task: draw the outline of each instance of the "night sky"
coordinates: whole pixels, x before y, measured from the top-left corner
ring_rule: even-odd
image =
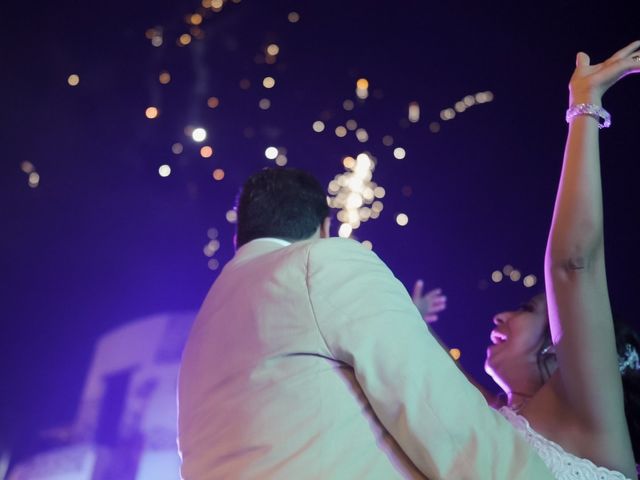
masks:
[[[196,311],[216,275],[233,254],[233,225],[225,219],[240,185],[250,173],[275,163],[264,155],[270,145],[286,153],[287,165],[312,171],[325,184],[344,171],[343,158],[367,151],[377,159],[372,179],[386,190],[382,214],[355,230],[410,289],[415,278],[424,278],[427,288],[442,287],[449,304],[435,328],[447,344],[462,349],[462,365],[495,390],[482,368],[493,313],[515,307],[542,289],[543,256],[566,133],[567,86],[577,50],[583,49],[596,63],[640,36],[640,2],[521,2],[333,1],[227,1],[218,13],[196,1],[1,2],[0,57],[0,253],[2,325],[0,336],[0,447],[12,450],[17,458],[40,446],[37,431],[72,421],[94,345],[99,336],[131,320],[164,311]],[[614,310],[638,326],[636,298],[640,270],[638,220],[640,213],[638,125],[640,121],[640,78],[627,78],[604,97],[604,105],[612,114],[613,126],[601,134],[609,286]],[[532,289],[509,279],[494,284],[490,274],[509,265],[540,280]],[[440,112],[479,92],[491,92],[492,101],[474,105],[446,121]],[[211,228],[217,229],[220,248],[213,257],[221,267],[212,270],[203,251]],[[360,142],[351,130],[341,139],[333,131],[351,119],[367,131],[368,141]],[[206,128],[207,140],[198,144],[184,133],[189,126]],[[357,79],[367,79],[369,98],[360,100],[355,92]],[[415,124],[406,119],[410,101],[420,105],[420,118]],[[161,32],[162,44],[154,47],[150,29]],[[280,49],[271,60],[264,52],[271,43]],[[144,116],[150,105],[160,110],[157,119]],[[410,218],[406,227],[395,223],[399,212]],[[213,156],[203,159],[201,146],[212,146]],[[179,47],[177,39],[190,32],[191,42]],[[316,133],[311,125],[322,119],[325,131]],[[266,76],[276,79],[273,89],[262,86]],[[168,177],[158,175],[161,164],[172,168]],[[406,158],[394,158],[396,147],[405,148]],[[163,70],[170,74],[169,84],[158,81]],[[216,168],[225,172],[222,181],[212,178]],[[79,85],[67,83],[71,74],[79,75]],[[268,110],[259,108],[261,98],[271,101]],[[353,100],[354,110],[344,110],[343,101]],[[194,12],[203,16],[194,33]],[[385,135],[393,136],[393,146],[382,144]],[[215,109],[207,105],[211,96],[219,100]],[[297,23],[289,20],[290,11],[300,14]]]

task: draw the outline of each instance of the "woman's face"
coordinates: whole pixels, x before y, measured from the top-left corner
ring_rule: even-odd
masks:
[[[523,375],[539,375],[537,361],[538,353],[542,347],[545,340],[545,333],[548,327],[546,300],[544,293],[534,297],[515,311],[508,311],[497,314],[493,320],[495,327],[490,333],[491,344],[487,349],[485,369],[504,390],[504,383],[509,383],[509,379],[513,376],[521,377]]]

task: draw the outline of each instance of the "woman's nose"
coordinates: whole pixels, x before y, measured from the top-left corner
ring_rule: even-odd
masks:
[[[495,325],[499,325],[504,324],[507,320],[507,316],[506,312],[503,312],[498,314],[493,317],[493,322]]]

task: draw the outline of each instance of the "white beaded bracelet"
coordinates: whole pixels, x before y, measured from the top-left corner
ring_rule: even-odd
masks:
[[[575,116],[584,115],[590,116],[599,121],[598,126],[600,129],[607,128],[611,125],[611,115],[603,108],[594,104],[587,104],[581,103],[569,107],[566,112],[566,120],[568,124]]]

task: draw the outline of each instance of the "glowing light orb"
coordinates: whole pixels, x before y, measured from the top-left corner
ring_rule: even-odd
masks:
[[[278,150],[275,146],[271,146],[266,148],[264,153],[266,158],[272,160],[276,159],[278,155]]]
[[[268,76],[264,78],[262,82],[264,88],[270,89],[274,87],[275,85],[275,79],[272,77]]]
[[[298,12],[293,11],[289,13],[287,18],[290,23],[296,23],[300,20],[300,16]]]
[[[145,116],[149,119],[154,119],[158,117],[159,113],[157,107],[151,106],[145,109]]]
[[[191,134],[192,139],[196,142],[200,142],[204,141],[207,137],[207,133],[205,129],[201,127],[196,127],[198,128],[194,128]]]
[[[343,238],[348,238],[351,234],[353,230],[352,226],[348,223],[343,223],[339,228],[338,235]]]
[[[161,177],[168,177],[171,173],[171,167],[165,163],[158,168],[158,172]]]
[[[405,226],[408,224],[409,220],[408,216],[407,215],[403,213],[398,213],[400,214],[396,215],[396,223],[400,226]]]
[[[420,115],[420,108],[418,103],[416,102],[412,102],[409,104],[408,111],[408,118],[409,122],[413,123],[417,123],[419,121]]]
[[[170,73],[166,71],[162,71],[159,76],[159,82],[162,84],[166,84],[170,83],[171,79],[171,77]]]
[[[335,135],[341,138],[346,136],[347,132],[347,129],[343,126],[341,125],[335,128]]]
[[[259,102],[259,108],[263,110],[267,110],[269,109],[271,105],[271,101],[270,100],[266,98],[262,98]]]
[[[36,172],[31,172],[28,177],[28,184],[31,188],[35,188],[39,185],[40,179],[40,175]]]
[[[405,158],[406,156],[406,152],[404,148],[400,147],[396,147],[393,151],[393,154],[395,158],[400,160]]]
[[[228,222],[233,224],[237,222],[237,212],[234,210],[229,210],[228,212],[227,210],[225,217]]]

